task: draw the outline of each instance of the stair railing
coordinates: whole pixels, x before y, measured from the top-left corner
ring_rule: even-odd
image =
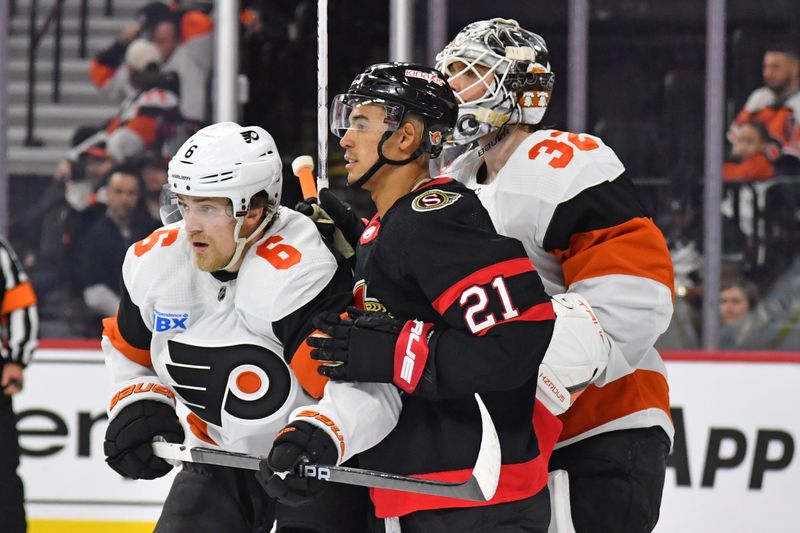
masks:
[[[53,87],[52,100],[57,103],[60,99],[61,61],[61,47],[63,4],[65,0],[56,0],[48,14],[45,18],[40,28],[36,29],[36,24],[38,12],[38,0],[31,0],[29,18],[29,29],[30,43],[28,53],[28,84],[25,146],[43,146],[43,141],[34,137],[34,115],[36,99],[36,87],[37,75],[35,66],[38,47],[55,19],[55,28],[53,58]]]

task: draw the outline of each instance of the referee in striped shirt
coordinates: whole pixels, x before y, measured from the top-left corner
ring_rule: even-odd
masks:
[[[0,386],[2,392],[0,396],[0,522],[4,523],[3,533],[24,533],[26,529],[23,484],[17,473],[20,457],[16,419],[12,404],[12,396],[22,390],[24,381],[24,368],[29,363],[38,342],[38,316],[34,291],[13,250],[7,241],[0,238]]]

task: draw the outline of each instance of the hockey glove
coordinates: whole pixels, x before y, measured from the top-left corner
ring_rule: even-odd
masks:
[[[266,460],[262,460],[256,478],[266,493],[286,505],[297,506],[308,502],[320,493],[325,488],[325,482],[314,478],[293,475],[300,463],[307,462],[318,464],[336,464],[338,457],[337,446],[329,435],[323,430],[308,422],[295,421],[279,432],[274,441]],[[290,472],[284,477],[276,474]]]
[[[385,313],[366,312],[353,308],[348,308],[348,317],[344,318],[332,312],[323,313],[314,320],[315,327],[327,336],[311,336],[307,342],[312,348],[311,357],[324,363],[317,369],[319,373],[333,380],[394,383],[400,389],[408,393],[414,393],[425,371],[429,353],[429,342],[434,331],[433,325],[416,320],[403,321],[397,320]]]
[[[154,455],[152,449],[153,438],[160,435],[169,442],[179,443],[184,441],[185,436],[174,408],[162,402],[150,400],[141,400],[132,403],[123,408],[109,424],[105,435],[104,450],[107,462],[111,468],[124,477],[132,479],[153,479],[164,476],[172,469],[172,465]]]
[[[295,206],[295,210],[311,218],[323,239],[334,254],[352,263],[354,262],[354,257],[359,238],[365,227],[363,222],[348,205],[339,200],[335,194],[327,189],[322,189],[319,194],[319,200],[312,198],[300,202]]]

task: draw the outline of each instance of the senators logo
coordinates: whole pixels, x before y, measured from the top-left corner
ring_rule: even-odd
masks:
[[[221,426],[223,411],[236,418],[246,420],[263,420],[279,411],[289,397],[291,390],[290,370],[279,355],[261,346],[246,344],[218,347],[202,347],[169,340],[168,345],[171,362],[165,365],[174,384],[173,388],[185,403],[198,417],[211,424]]]
[[[353,289],[354,301],[355,306],[361,309],[372,312],[379,312],[388,313],[388,309],[375,298],[369,298],[367,295],[367,286],[365,280],[362,279],[356,282]]]
[[[433,189],[422,193],[413,200],[412,207],[413,211],[421,212],[435,210],[443,208],[454,203],[461,198],[461,194],[449,192],[437,189]]]
[[[442,132],[440,131],[430,131],[429,133],[429,137],[431,145],[436,146],[438,146],[442,141]]]

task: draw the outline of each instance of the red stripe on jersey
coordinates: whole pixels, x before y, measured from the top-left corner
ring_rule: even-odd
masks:
[[[501,466],[499,483],[494,497],[486,502],[479,502],[425,495],[382,489],[370,488],[370,495],[375,507],[376,517],[381,518],[400,516],[423,510],[451,508],[479,507],[521,500],[535,495],[547,485],[548,461],[561,429],[561,422],[544,407],[540,402],[536,400],[532,420],[540,451],[537,457],[527,462],[514,464],[505,464]],[[411,477],[449,482],[463,482],[469,479],[472,469],[416,475]]]
[[[509,277],[528,272],[535,271],[530,259],[526,257],[522,257],[493,264],[477,271],[459,281],[443,292],[440,296],[436,298],[432,305],[442,316],[455,301],[459,299],[462,293],[468,288],[475,285],[482,285],[490,283],[493,279],[499,276]]]
[[[536,321],[555,320],[556,316],[551,302],[548,301],[534,306],[528,309],[519,315],[515,317],[497,322],[477,333],[478,336],[485,336],[490,330],[499,325],[517,321],[528,321],[532,322]]]
[[[443,185],[455,181],[451,178],[447,177],[439,177],[424,184],[416,189],[415,191],[417,191],[436,186]]]

